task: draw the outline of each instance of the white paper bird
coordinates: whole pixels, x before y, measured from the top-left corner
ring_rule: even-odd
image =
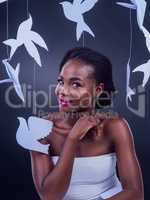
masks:
[[[127,8],[133,9],[137,10],[137,21],[140,29],[142,30],[144,20],[146,9],[147,4],[145,0],[129,0],[133,3],[132,4],[120,2],[117,2],[117,4]]]
[[[146,44],[147,48],[150,54],[150,34],[147,29],[143,26],[142,28],[144,36],[145,36]]]
[[[146,46],[150,54],[150,34],[147,29],[143,26],[145,14],[146,12],[146,8],[147,4],[145,0],[130,0],[133,4],[124,3],[120,2],[117,2],[117,4],[122,6],[125,7],[132,9],[136,9],[137,11],[137,20],[139,28],[143,33],[145,37],[146,42]],[[144,73],[144,76],[142,85],[145,86],[148,81],[148,80],[150,76],[150,67],[149,60],[148,62],[139,66],[132,71],[135,72],[140,71]]]
[[[8,0],[0,0],[0,3],[6,2]]]
[[[53,122],[51,121],[36,117],[32,116],[30,116],[27,121],[22,117],[18,117],[19,122],[20,122],[16,135],[16,139],[19,145],[28,150],[31,150],[41,152],[47,154],[48,154],[49,144],[44,145],[39,142],[38,140],[48,136],[51,131],[53,126]]]
[[[24,45],[26,49],[30,56],[34,58],[34,59],[41,68],[41,61],[40,56],[38,52],[37,47],[34,45],[36,44],[42,47],[48,51],[47,45],[46,44],[42,37],[37,33],[31,30],[33,24],[31,15],[29,15],[29,18],[20,24],[19,29],[18,27],[17,35],[16,39],[9,39],[5,41],[3,41],[3,43],[10,46],[11,47],[10,58],[10,60],[19,46]]]
[[[90,28],[85,22],[83,16],[84,13],[90,11],[98,1],[99,0],[74,0],[73,3],[66,1],[59,3],[62,5],[65,17],[71,21],[76,22],[77,24],[76,31],[76,35],[77,41],[79,40],[83,32],[85,31],[92,35],[94,38],[95,36],[93,32]]]
[[[148,81],[150,77],[150,60],[148,60],[148,62],[141,65],[137,67],[132,71],[135,72],[143,72],[144,74],[144,76],[142,86],[145,87],[145,86]]]
[[[10,65],[6,59],[2,61],[5,66],[7,74],[8,74],[9,78],[9,79],[2,80],[1,79],[0,84],[3,83],[13,83],[14,88],[17,94],[24,103],[24,100],[25,102],[24,97],[21,87],[19,80],[20,64],[21,63],[18,63],[16,69],[15,69]]]

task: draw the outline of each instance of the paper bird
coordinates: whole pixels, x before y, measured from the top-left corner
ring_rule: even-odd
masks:
[[[148,62],[137,67],[132,71],[134,72],[138,72],[139,71],[144,73],[144,76],[142,86],[145,87],[146,83],[147,83],[150,76],[150,60],[148,60]]]
[[[41,152],[47,154],[48,154],[49,144],[44,145],[39,142],[38,140],[48,136],[51,131],[53,126],[53,122],[51,121],[36,117],[32,116],[30,116],[27,122],[23,117],[18,117],[19,122],[20,122],[16,135],[16,139],[19,145],[28,150],[31,150]]]
[[[150,34],[147,29],[143,26],[142,28],[144,36],[145,36],[146,44],[147,48],[150,54]]]
[[[16,68],[14,71],[14,68],[8,63],[6,59],[2,61],[5,66],[7,74],[8,74],[9,78],[9,79],[2,80],[1,79],[0,84],[3,83],[12,82],[15,90],[17,94],[24,103],[24,100],[25,102],[24,97],[21,87],[19,80],[19,74],[20,68],[20,64],[18,63]]]
[[[137,11],[137,21],[140,29],[142,30],[144,20],[146,9],[147,4],[145,0],[129,0],[133,3],[132,4],[120,2],[117,2],[118,5],[128,8],[132,9],[136,9]]]
[[[41,68],[41,61],[40,56],[38,52],[37,47],[34,45],[36,44],[42,47],[48,51],[47,45],[46,44],[42,38],[39,34],[31,30],[33,24],[31,15],[29,15],[29,18],[25,21],[21,23],[19,27],[17,32],[17,36],[16,39],[9,39],[5,41],[3,41],[3,43],[10,46],[11,47],[10,58],[10,60],[19,46],[24,45],[26,49],[30,56],[34,58],[34,59]]]
[[[0,3],[6,2],[8,0],[0,0]]]
[[[145,0],[130,0],[133,4],[124,3],[120,2],[117,2],[117,4],[131,9],[136,9],[137,11],[137,19],[138,25],[140,29],[143,33],[145,37],[146,43],[147,48],[150,54],[150,34],[147,29],[143,26],[144,20],[146,9],[147,4]],[[140,71],[144,73],[144,77],[142,85],[144,87],[148,81],[148,80],[150,76],[150,63],[148,60],[148,62],[139,66],[132,71],[135,72]]]
[[[127,65],[127,76],[126,89],[126,93],[127,91],[126,96],[126,101],[128,101],[128,97],[130,101],[132,101],[132,97],[130,97],[136,93],[130,88],[130,75],[131,73],[130,66],[129,62],[130,64],[130,58]]]
[[[62,5],[65,17],[71,21],[76,22],[77,24],[76,31],[76,35],[77,41],[79,40],[83,32],[85,31],[92,35],[94,38],[95,36],[93,32],[90,28],[85,22],[83,16],[84,13],[87,12],[93,8],[94,6],[98,1],[99,0],[74,0],[73,3],[66,1],[59,3]]]

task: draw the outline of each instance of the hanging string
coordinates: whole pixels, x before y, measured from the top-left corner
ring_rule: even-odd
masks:
[[[33,87],[34,97],[36,97],[36,65],[34,61],[34,67],[33,80]],[[33,99],[36,101],[33,101],[33,114],[36,115],[37,113],[36,99],[36,98]]]
[[[26,4],[27,8],[27,19],[29,16],[29,4],[28,0],[27,1],[27,6]]]
[[[83,45],[82,43],[83,47],[85,47],[85,36],[83,31]]]
[[[34,61],[33,72],[33,87],[32,85],[33,89],[32,92],[33,90],[33,98],[34,96],[33,101],[33,108],[32,112],[35,116],[37,114],[36,99],[35,100],[36,94],[36,65]],[[27,18],[29,18],[29,0],[26,0],[27,14]]]
[[[131,60],[132,55],[132,51],[133,37],[133,32],[132,19],[132,11],[130,8],[130,45],[129,56],[129,60]]]
[[[8,0],[6,2],[6,37],[8,41],[9,35],[9,7]],[[7,48],[6,52],[7,50],[7,57],[9,60],[9,49],[8,44],[6,48]]]

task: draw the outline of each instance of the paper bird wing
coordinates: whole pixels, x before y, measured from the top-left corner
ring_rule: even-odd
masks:
[[[43,38],[37,33],[33,31],[30,32],[30,37],[33,42],[42,47],[48,51],[48,48]]]
[[[0,3],[2,3],[8,0],[0,0]]]
[[[26,41],[24,44],[26,48],[26,49],[30,56],[34,58],[34,59],[41,68],[41,61],[40,56],[36,47],[32,41]]]
[[[51,131],[53,126],[53,122],[51,121],[36,117],[32,116],[30,118],[29,116],[28,122],[29,129],[30,131],[30,135],[31,133],[36,140],[37,140],[47,136]]]
[[[144,88],[147,83],[150,77],[150,60],[147,60],[149,61],[137,67],[132,71],[135,72],[143,72],[144,74],[143,83],[142,84]]]
[[[17,49],[21,44],[19,40],[18,42],[16,39],[10,39],[3,41],[4,44],[10,46],[11,47],[10,58],[11,59]]]
[[[84,31],[89,32],[87,33],[91,34],[94,38],[95,36],[93,32],[87,24],[83,21],[82,23],[77,23],[76,34],[77,42],[79,40],[83,32]]]
[[[74,0],[73,3],[74,6],[78,6],[85,0]]]
[[[14,77],[15,71],[12,66],[8,63],[6,59],[2,61],[5,66],[6,70],[8,75],[11,80],[14,80]]]
[[[94,6],[98,1],[99,0],[84,0],[86,1],[82,1],[84,2],[80,4],[80,8],[82,14],[83,13],[87,12],[93,8]]]
[[[20,81],[16,82],[13,82],[15,90],[20,99],[24,102],[25,102],[24,96],[22,91],[21,86],[19,82]]]
[[[137,71],[144,72],[145,71],[146,73],[145,69],[146,71],[146,65],[148,64],[150,64],[150,63],[145,63],[143,64],[138,66],[132,71],[135,72],[139,72]],[[150,66],[150,65],[149,65],[149,66]]]
[[[127,65],[127,78],[126,87],[128,87],[130,80],[130,66],[129,62],[130,64],[130,60],[129,58]]]
[[[125,3],[121,2],[117,2],[116,4],[127,8],[134,9],[136,10],[137,6],[133,4]]]
[[[137,8],[137,19],[139,26],[140,30],[142,28],[144,20],[146,9],[147,4],[145,0],[133,0],[136,2]]]
[[[29,15],[29,18],[21,23],[19,26],[17,33],[17,40],[21,41],[24,40],[24,36],[26,39],[26,34],[31,30],[33,23],[31,15]]]
[[[15,71],[17,76],[17,78],[20,72],[20,63],[18,63],[16,68]]]
[[[16,44],[16,40],[14,39],[9,39],[2,42],[6,45],[7,45],[11,47],[11,46],[15,46]]]
[[[127,76],[126,89],[126,99],[128,99],[129,97],[130,101],[132,101],[132,97],[130,97],[136,93],[131,89],[130,84],[130,75],[131,73],[130,66],[129,62],[130,64],[130,58],[127,64]]]
[[[33,135],[31,134],[29,130],[25,119],[23,118],[18,118],[20,122],[16,135],[16,139],[18,144],[22,147],[28,150],[36,151],[41,152],[47,154],[48,154],[49,144],[48,145],[44,145],[39,142],[38,141],[34,139]]]
[[[10,79],[3,79],[5,80],[0,80],[0,84],[5,83],[14,82]]]
[[[146,28],[144,27],[142,27],[143,32],[146,40],[146,45],[149,52],[150,54],[150,34]]]

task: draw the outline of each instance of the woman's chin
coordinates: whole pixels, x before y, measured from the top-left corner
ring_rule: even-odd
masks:
[[[59,105],[59,111],[64,112],[76,112],[80,110],[80,108],[78,107],[65,106]]]
[[[62,112],[83,112],[88,110],[89,108],[73,107],[71,107],[67,106],[69,107],[65,106],[67,107],[63,106],[59,106],[59,111]]]

